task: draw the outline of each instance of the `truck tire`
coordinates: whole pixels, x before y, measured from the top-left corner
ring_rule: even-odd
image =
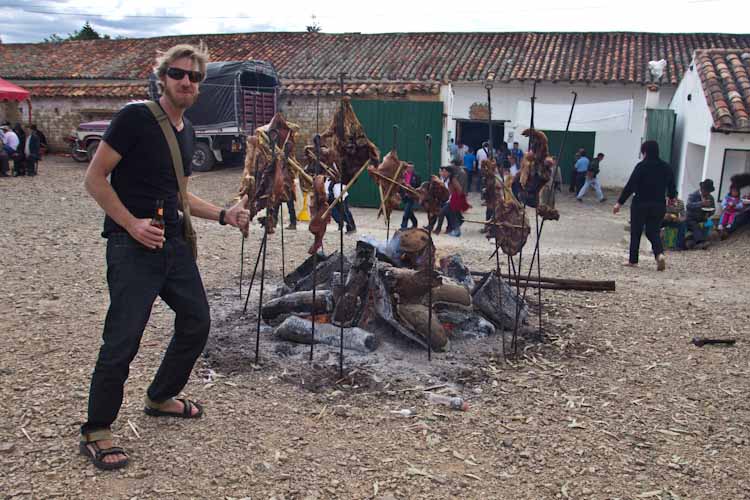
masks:
[[[87,154],[88,158],[88,162],[92,160],[97,150],[100,143],[100,140],[93,140],[89,141],[86,147]]]
[[[195,146],[192,162],[192,170],[200,172],[206,172],[211,170],[215,163],[215,157],[209,145],[204,142],[197,142]]]
[[[89,160],[87,153],[79,149],[76,143],[72,143],[70,149],[71,156],[75,161],[83,163]]]

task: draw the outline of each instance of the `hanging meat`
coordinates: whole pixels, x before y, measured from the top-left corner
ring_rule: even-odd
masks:
[[[392,211],[400,206],[401,198],[398,187],[392,183],[382,178],[385,177],[401,184],[404,182],[404,175],[407,163],[399,160],[396,150],[391,150],[384,158],[382,163],[376,167],[372,165],[368,167],[368,172],[377,186],[380,192],[382,201],[382,206],[378,213],[379,218],[385,208],[385,217],[389,220]]]
[[[331,218],[330,212],[324,219],[323,216],[329,207],[328,198],[325,187],[325,183],[326,179],[324,175],[317,175],[313,178],[312,191],[309,204],[310,220],[308,229],[314,236],[314,242],[308,251],[309,255],[314,255],[322,246],[323,239],[327,226]]]
[[[276,224],[274,210],[281,203],[294,198],[294,179],[289,162],[294,161],[293,154],[299,126],[286,121],[281,113],[277,113],[268,124],[258,128],[253,136],[248,137],[245,164],[241,186],[241,194],[248,194],[250,201],[249,207],[251,218],[262,210],[266,209],[266,221],[269,233],[273,233]],[[272,155],[271,146],[272,139],[275,145],[275,151]],[[250,196],[249,191],[254,184],[254,194]]]
[[[527,205],[535,207],[540,217],[551,220],[559,220],[559,213],[555,208],[552,193],[553,186],[552,181],[554,174],[555,162],[549,154],[547,137],[543,132],[533,129],[526,129],[521,134],[530,138],[532,151],[527,152],[522,159],[519,178],[522,191]]]
[[[523,206],[514,195],[511,188],[511,182],[506,182],[496,179],[495,189],[494,224],[488,225],[487,237],[496,239],[497,243],[506,255],[513,256],[519,253],[525,245],[530,232],[530,225]]]
[[[425,181],[417,190],[419,194],[418,199],[419,203],[427,213],[430,220],[438,215],[444,203],[448,201],[450,194],[448,189],[440,178],[433,175],[429,181]]]
[[[338,109],[335,113],[329,127],[321,136],[321,146],[329,150],[330,167],[336,166],[341,169],[342,181],[347,185],[368,159],[373,166],[379,163],[380,153],[377,147],[368,139],[362,126],[355,114],[351,105],[351,97],[345,96],[341,101]]]

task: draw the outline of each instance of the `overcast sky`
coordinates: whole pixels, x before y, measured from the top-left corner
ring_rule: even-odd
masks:
[[[259,31],[303,31],[314,15],[324,32],[477,31],[620,31],[749,33],[750,2],[739,0],[630,0],[617,2],[601,0],[537,0],[533,2],[510,2],[477,0],[473,2],[436,2],[424,3],[389,0],[377,2],[316,2],[297,0],[274,2],[223,0],[0,0],[0,36],[4,43],[40,41],[54,33],[64,36],[78,29],[88,20],[100,33],[112,36],[137,37],[201,33],[225,33]]]

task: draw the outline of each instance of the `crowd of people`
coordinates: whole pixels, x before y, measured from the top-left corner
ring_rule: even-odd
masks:
[[[11,123],[6,121],[0,127],[0,177],[35,176],[38,171],[38,163],[47,147],[47,139],[34,123],[25,127],[18,123],[11,127]],[[12,160],[13,167],[11,172],[10,164]]]

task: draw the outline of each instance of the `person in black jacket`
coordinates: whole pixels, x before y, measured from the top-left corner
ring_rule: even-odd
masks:
[[[411,221],[413,228],[418,226],[418,221],[414,213],[414,209],[417,202],[415,195],[403,189],[399,189],[403,200],[404,212],[400,228],[405,230],[409,221]],[[406,185],[416,189],[421,186],[421,180],[415,171],[413,163],[407,163],[406,171],[404,175],[404,182]]]
[[[35,176],[37,173],[37,168],[38,162],[41,156],[41,147],[40,140],[36,126],[32,124],[28,129],[28,133],[25,141],[23,145],[23,149],[25,158],[25,168],[27,176]]]
[[[660,226],[666,211],[665,193],[668,198],[673,199],[677,196],[674,176],[670,165],[660,159],[658,144],[654,141],[646,141],[641,146],[641,153],[644,159],[637,164],[613,209],[614,214],[619,213],[621,207],[633,193],[634,197],[631,207],[631,233],[629,259],[626,265],[633,266],[638,265],[640,241],[645,226],[645,233],[651,243],[658,270],[663,271],[666,267],[666,261],[660,236]]]

